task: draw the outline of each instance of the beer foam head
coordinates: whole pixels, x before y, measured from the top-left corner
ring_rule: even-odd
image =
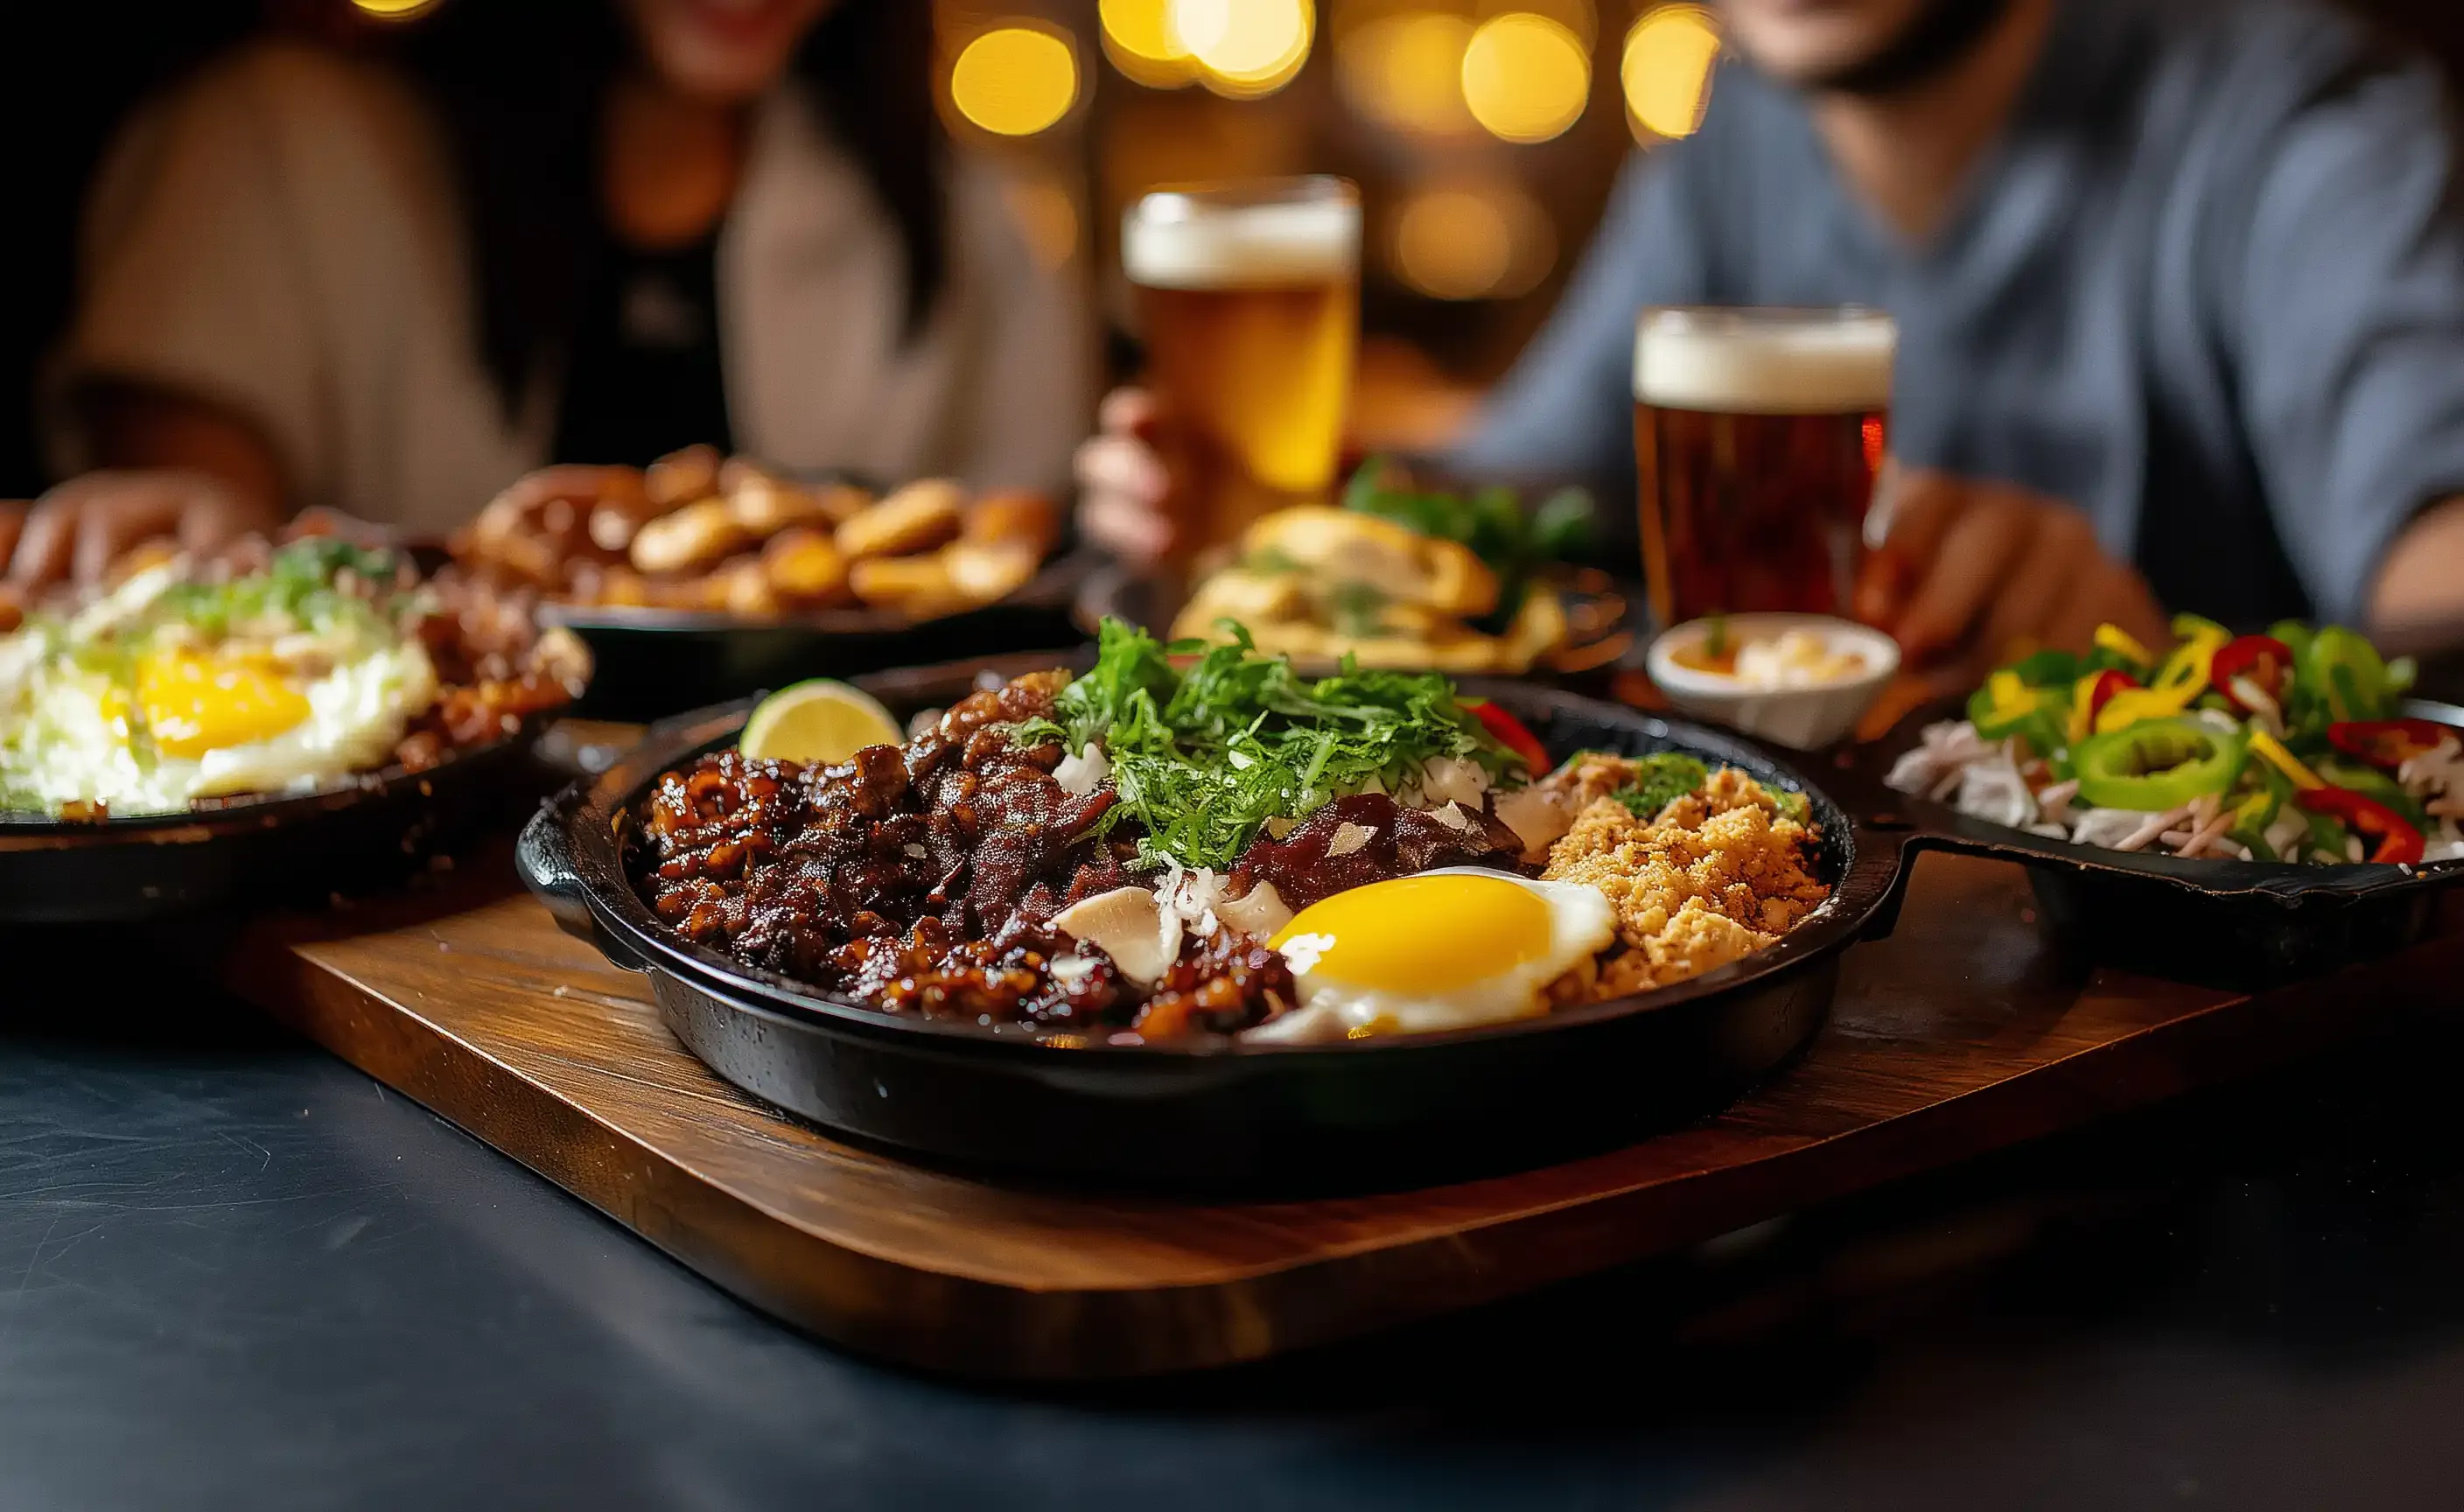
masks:
[[[1123,269],[1132,281],[1152,287],[1203,290],[1258,287],[1343,279],[1356,274],[1362,216],[1356,199],[1331,196],[1243,204],[1216,203],[1199,194],[1159,191],[1135,204],[1124,218]]]
[[[1641,404],[1716,412],[1824,414],[1886,409],[1889,403],[1897,328],[1886,316],[1812,316],[1795,320],[1779,314],[1665,312],[1645,316],[1639,327],[1635,374],[1635,395]]]

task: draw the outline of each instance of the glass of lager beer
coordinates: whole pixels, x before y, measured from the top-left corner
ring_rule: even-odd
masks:
[[[1361,212],[1356,189],[1339,178],[1299,179],[1166,187],[1143,196],[1125,215],[1123,267],[1134,288],[1153,384],[1170,420],[1165,459],[1173,473],[1179,554],[1185,560],[1230,543],[1258,516],[1292,503],[1327,500],[1332,492],[1357,343]]]
[[[1664,308],[1644,310],[1639,324],[1635,383],[1641,537],[1651,604],[1663,626],[1719,612],[1790,611],[1847,614],[1863,551],[1862,529],[1885,446],[1896,329],[1889,316],[1866,310]]]

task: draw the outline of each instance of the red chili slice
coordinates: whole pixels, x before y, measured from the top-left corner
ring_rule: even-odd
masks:
[[[2398,865],[2420,863],[2426,845],[2424,835],[2395,811],[2373,800],[2343,788],[2326,786],[2298,790],[2293,797],[2299,808],[2335,817],[2361,835],[2378,843],[2366,859],[2377,863]]]
[[[2246,713],[2255,712],[2234,692],[2233,683],[2237,677],[2248,681],[2281,710],[2284,691],[2292,676],[2293,654],[2287,644],[2268,635],[2244,635],[2229,642],[2217,650],[2210,666],[2210,683],[2230,702]]]
[[[2093,730],[2095,717],[2115,695],[2123,690],[2143,687],[2141,683],[2127,673],[2116,668],[2108,668],[2099,673],[2088,692],[2087,729]]]
[[[1463,706],[1474,713],[1492,736],[1522,759],[1534,776],[1549,771],[1551,763],[1546,748],[1525,725],[1502,707],[1485,700],[1463,700]]]
[[[2449,727],[2427,719],[2409,718],[2378,721],[2348,721],[2330,724],[2325,734],[2337,749],[2359,759],[2391,771],[2412,756],[2429,754],[2458,734]]]

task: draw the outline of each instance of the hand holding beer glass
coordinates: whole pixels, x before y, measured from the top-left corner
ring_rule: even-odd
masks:
[[[1865,519],[1884,453],[1896,329],[1889,317],[1870,311],[1685,308],[1646,309],[1639,322],[1635,380],[1640,523],[1651,604],[1663,626],[1719,612],[1793,611],[1844,615],[1851,609],[1863,553]]]
[[[1174,554],[1184,567],[1211,549],[1229,546],[1255,518],[1289,504],[1327,500],[1333,489],[1357,343],[1360,206],[1353,186],[1335,178],[1304,179],[1165,188],[1146,195],[1125,216],[1122,263],[1135,290],[1153,386],[1166,419],[1160,449],[1172,476]]]

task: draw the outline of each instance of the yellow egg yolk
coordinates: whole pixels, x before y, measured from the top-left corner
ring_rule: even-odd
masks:
[[[1494,975],[1550,953],[1552,939],[1551,910],[1545,899],[1508,878],[1456,875],[1406,877],[1341,892],[1304,909],[1269,943],[1277,951],[1301,941],[1313,961],[1301,970],[1310,977],[1403,994],[1432,994]]]
[[[137,668],[136,700],[159,753],[179,759],[195,759],[208,752],[253,743],[288,732],[308,718],[312,706],[295,685],[260,665],[240,660],[182,653],[148,657]]]

